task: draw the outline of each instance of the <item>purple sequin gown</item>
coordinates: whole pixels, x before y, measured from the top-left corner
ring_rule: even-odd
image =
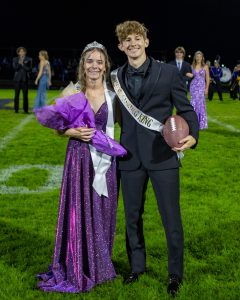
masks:
[[[51,291],[71,293],[77,293],[89,291],[96,285],[114,279],[116,275],[111,258],[115,229],[116,220],[117,200],[116,162],[113,156],[112,163],[106,174],[109,198],[103,196],[99,197],[92,186],[94,171],[88,144],[75,139],[71,138],[68,144],[63,175],[59,208],[53,262],[47,273],[37,274],[40,281],[38,285],[42,290],[50,292]],[[106,127],[108,111],[106,101],[95,115],[96,129],[105,131]]]
[[[191,82],[190,87],[190,102],[198,116],[199,125],[200,129],[204,129],[208,128],[207,118],[206,105],[205,89],[206,87],[205,78],[206,74],[205,69],[204,67],[197,71],[194,68],[192,71],[194,77]]]

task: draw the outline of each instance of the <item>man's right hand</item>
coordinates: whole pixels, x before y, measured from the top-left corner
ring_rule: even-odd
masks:
[[[192,78],[193,78],[193,74],[189,72],[187,72],[186,75],[187,77]]]
[[[20,57],[18,63],[22,65],[23,65],[24,59],[23,57]]]

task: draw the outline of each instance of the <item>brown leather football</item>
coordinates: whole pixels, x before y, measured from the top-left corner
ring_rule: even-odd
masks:
[[[179,141],[189,135],[189,127],[187,122],[181,116],[177,115],[171,115],[166,121],[163,128],[163,136],[166,142],[171,148],[176,147],[180,147],[184,144],[183,143],[179,143]]]

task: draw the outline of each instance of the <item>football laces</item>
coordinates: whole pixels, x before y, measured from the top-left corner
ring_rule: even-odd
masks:
[[[172,131],[176,131],[176,122],[174,118],[170,118],[170,122],[171,128]]]

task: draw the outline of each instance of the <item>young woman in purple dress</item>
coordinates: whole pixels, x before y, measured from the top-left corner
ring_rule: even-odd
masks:
[[[88,291],[98,284],[114,279],[116,275],[111,258],[115,231],[117,202],[117,185],[115,157],[97,151],[90,143],[96,130],[102,131],[112,138],[114,131],[114,115],[113,117],[115,94],[106,86],[106,79],[110,70],[109,59],[105,47],[97,42],[93,42],[85,47],[80,59],[78,77],[80,89],[85,95],[94,113],[96,128],[80,127],[66,129],[61,133],[69,137],[69,141],[66,154],[61,190],[53,261],[47,273],[38,274],[39,281],[38,286],[43,290],[49,292],[53,291],[71,293],[79,293]]]
[[[208,128],[207,116],[206,105],[206,96],[208,93],[209,85],[210,81],[209,70],[208,64],[207,66],[204,61],[204,56],[202,52],[201,51],[197,51],[194,55],[193,59],[192,68],[192,74],[193,78],[190,84],[190,102],[198,116],[199,126],[200,129],[204,129]]]

